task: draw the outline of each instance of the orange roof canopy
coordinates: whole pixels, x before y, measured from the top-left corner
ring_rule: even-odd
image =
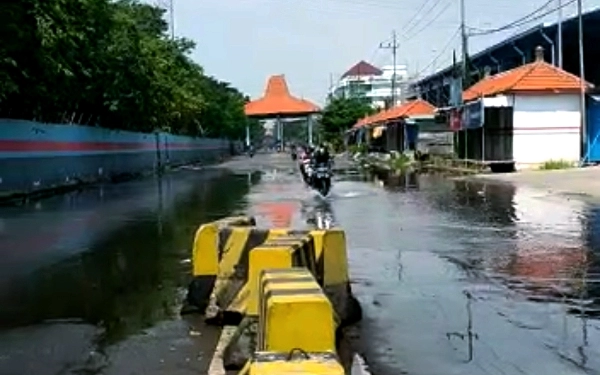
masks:
[[[245,105],[245,115],[253,117],[275,117],[280,115],[293,117],[294,116],[303,116],[320,112],[320,108],[316,105],[306,100],[297,98],[290,94],[284,75],[274,75],[269,78],[267,84],[264,95],[259,99],[250,102]]]
[[[409,101],[373,115],[360,119],[354,127],[357,128],[374,124],[381,122],[385,122],[408,117],[415,116],[423,116],[434,115],[437,109],[430,103],[422,99],[418,99]]]
[[[581,89],[581,80],[580,78],[544,61],[543,58],[543,47],[536,47],[536,61],[521,66],[514,69],[491,76],[485,78],[463,92],[463,101],[471,101],[483,97],[512,92],[531,93],[578,93]],[[593,86],[588,83],[586,83],[586,88]]]

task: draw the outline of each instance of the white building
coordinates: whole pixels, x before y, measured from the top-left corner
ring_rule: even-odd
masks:
[[[494,162],[512,162],[517,169],[535,168],[549,161],[566,161],[577,163],[581,157],[581,115],[579,103],[580,99],[581,81],[578,77],[548,63],[543,60],[543,50],[539,46],[536,50],[536,61],[508,71],[486,77],[464,92],[463,97],[465,103],[479,104],[476,108],[483,108],[483,118],[473,113],[463,118],[462,133],[466,133],[470,151],[466,158]]]
[[[395,92],[395,104],[399,104],[405,95],[405,90],[408,85],[408,74],[406,65],[396,65],[396,71],[395,88],[392,92],[394,72],[394,65],[389,65],[378,68],[364,61],[360,61],[341,76],[340,80],[331,88],[330,93],[331,97],[348,97],[361,98],[376,108],[382,108],[392,106],[391,100],[393,91]]]

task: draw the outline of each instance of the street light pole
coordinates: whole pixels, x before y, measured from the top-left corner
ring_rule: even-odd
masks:
[[[563,40],[562,25],[563,17],[562,4],[562,0],[558,0],[558,8],[557,37],[558,67],[563,68]]]
[[[580,111],[581,129],[581,137],[582,147],[581,149],[584,156],[586,153],[585,149],[588,144],[587,124],[586,123],[587,119],[586,112],[586,84],[585,80],[584,47],[583,13],[582,0],[577,0],[578,29],[579,59],[580,78],[581,82],[580,93],[580,103],[579,107]]]

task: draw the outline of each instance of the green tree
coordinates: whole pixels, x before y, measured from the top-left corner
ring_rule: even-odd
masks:
[[[320,122],[320,130],[324,139],[330,142],[334,142],[340,139],[343,133],[354,125],[360,119],[367,115],[373,114],[375,111],[370,105],[358,98],[334,98],[327,104],[323,110]]]
[[[7,118],[31,119],[44,122],[61,123],[70,122],[136,131],[148,132],[158,129],[186,135],[243,138],[247,121],[242,110],[246,97],[227,83],[205,75],[202,67],[191,60],[190,55],[195,46],[193,42],[184,38],[170,39],[163,9],[132,0],[21,0],[7,5],[0,14],[0,35],[11,35],[0,46],[0,116]]]

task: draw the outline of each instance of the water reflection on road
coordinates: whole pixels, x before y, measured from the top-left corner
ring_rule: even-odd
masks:
[[[187,286],[191,240],[198,224],[245,210],[245,197],[252,184],[257,183],[256,177],[236,176],[223,171],[214,170],[200,173],[179,172],[162,178],[101,187],[37,202],[25,207],[3,210],[2,217],[6,230],[0,237],[1,266],[0,285],[0,336],[0,374],[74,374],[82,371],[109,374],[197,373],[203,354],[208,355],[213,347],[193,342],[189,332],[194,329],[191,323],[177,319],[182,288]]]
[[[363,220],[359,222],[354,219],[362,209],[348,202],[336,204],[337,219],[347,229],[352,247],[356,287],[366,308],[367,319],[363,326],[366,338],[363,349],[376,370],[389,373],[430,374],[454,373],[467,374],[579,374],[600,372],[598,322],[592,319],[598,310],[596,280],[599,219],[597,209],[576,201],[562,199],[526,189],[451,181],[435,176],[420,176],[413,182],[405,176],[373,184],[384,186],[387,191],[371,197],[370,207],[378,207],[378,214],[362,214]]]
[[[198,224],[222,216],[245,212],[256,215],[260,225],[307,227],[336,224],[346,229],[353,287],[363,305],[365,317],[358,346],[376,375],[499,374],[572,374],[599,373],[598,275],[600,242],[600,208],[522,188],[451,180],[438,176],[366,176],[355,173],[338,174],[331,196],[323,199],[304,186],[289,159],[278,156],[257,156],[253,160],[239,162],[235,174],[220,170],[179,172],[160,181],[142,181],[116,185],[42,201],[23,208],[4,210],[0,216],[0,325],[0,374],[69,374],[82,369],[104,374],[197,374],[210,348],[193,346],[210,336],[207,330],[191,336],[190,325],[177,320],[176,307],[187,279],[190,243]]]

